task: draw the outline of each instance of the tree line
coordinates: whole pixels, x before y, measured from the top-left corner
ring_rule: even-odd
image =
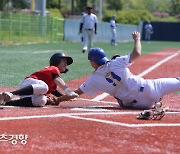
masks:
[[[112,14],[117,16],[117,22],[128,24],[136,24],[141,20],[166,20],[166,19],[174,21],[179,21],[180,15],[180,0],[102,0],[103,4],[102,3],[103,17],[103,21],[107,21],[111,18]],[[46,0],[46,5],[47,9],[58,9],[60,14],[67,18],[70,16],[77,15],[81,15],[83,11],[84,13],[86,5],[91,5],[93,8],[95,13],[98,14],[99,8],[99,4],[100,0]],[[30,7],[29,1],[25,0],[0,0],[0,11],[10,11],[13,9],[24,9]],[[166,17],[174,17],[174,19],[170,18],[169,19]]]

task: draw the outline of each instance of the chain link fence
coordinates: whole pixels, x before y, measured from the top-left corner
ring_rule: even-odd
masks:
[[[22,43],[33,42],[43,43],[44,42],[55,42],[62,41],[64,37],[64,19],[55,18],[51,17],[45,17],[32,15],[22,14],[2,13],[0,13],[0,43],[1,45],[6,44]]]

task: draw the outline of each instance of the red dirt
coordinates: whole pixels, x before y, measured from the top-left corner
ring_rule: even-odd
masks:
[[[140,111],[118,109],[118,105],[112,97],[109,96],[104,99],[108,103],[83,100],[79,100],[66,102],[62,102],[58,107],[36,108],[8,108],[0,109],[0,153],[39,153],[37,154],[46,153],[85,153],[112,153],[117,154],[122,153],[180,153],[180,148],[179,144],[180,140],[180,133],[179,129],[180,125],[180,114],[176,113],[166,114],[164,118],[159,121],[147,120],[148,121],[138,120],[135,118]],[[169,49],[141,56],[130,68],[134,74],[138,74],[145,70],[156,63],[179,50],[177,49]],[[179,56],[176,56],[146,75],[144,78],[148,78],[173,77],[180,76],[180,74],[178,66],[180,66]],[[19,139],[17,145],[12,145],[10,141],[1,141],[2,134],[11,135],[28,134],[27,145],[22,145]],[[180,109],[180,94],[171,94],[164,97],[163,101],[165,105],[175,109]],[[66,83],[71,87],[75,89],[89,77],[85,76]],[[0,91],[10,91],[17,88],[0,87]],[[93,98],[83,94],[80,98],[89,99]],[[165,124],[165,126],[154,126],[157,124]],[[150,126],[141,127],[141,125],[152,125]],[[168,124],[173,124],[176,126],[168,126]],[[11,117],[17,117],[18,119],[14,119]],[[113,104],[108,102],[115,102]]]

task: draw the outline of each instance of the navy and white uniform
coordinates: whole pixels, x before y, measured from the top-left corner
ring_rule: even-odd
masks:
[[[99,91],[108,93],[109,94],[121,100],[124,106],[129,107],[141,109],[148,109],[150,108],[166,94],[178,91],[180,91],[180,80],[176,78],[161,78],[153,80],[146,80],[137,76],[133,75],[128,68],[132,63],[129,63],[130,54],[128,55],[115,58],[117,59],[112,60],[101,66],[93,73],[91,77],[86,80],[85,83],[80,86],[80,89],[85,93],[91,96],[92,96]]]
[[[88,50],[88,52],[91,47],[92,49],[93,44],[93,36],[95,32],[95,24],[99,23],[98,22],[97,17],[95,14],[92,13],[88,14],[84,14],[81,19],[81,22],[79,22],[83,24],[83,32],[82,30],[83,36],[83,50]]]

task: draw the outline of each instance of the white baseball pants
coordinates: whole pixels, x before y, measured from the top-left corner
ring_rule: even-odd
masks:
[[[123,104],[124,106],[136,108],[140,109],[140,108],[144,109],[148,109],[152,107],[155,103],[156,102],[158,102],[164,95],[169,94],[171,93],[180,91],[180,80],[179,80],[175,78],[158,78],[160,79],[150,80],[146,80],[146,81],[143,86],[144,86],[144,90],[143,92],[139,92],[138,96],[137,96],[135,101],[133,102],[126,103],[125,101]]]
[[[92,30],[85,30],[87,29],[83,30],[83,35],[84,39],[83,46],[83,50],[88,50],[89,52],[90,48],[94,47],[93,46],[93,39],[92,41],[94,33],[94,32],[93,28]]]
[[[33,89],[33,93],[34,93],[33,95],[23,96],[21,97],[31,97],[32,99],[32,104],[35,106],[43,106],[47,103],[47,99],[45,95],[48,91],[48,89],[49,89],[47,84],[44,81],[35,79],[33,78],[26,78],[28,79],[24,79],[21,84],[20,87],[21,88],[31,85],[32,85]]]

